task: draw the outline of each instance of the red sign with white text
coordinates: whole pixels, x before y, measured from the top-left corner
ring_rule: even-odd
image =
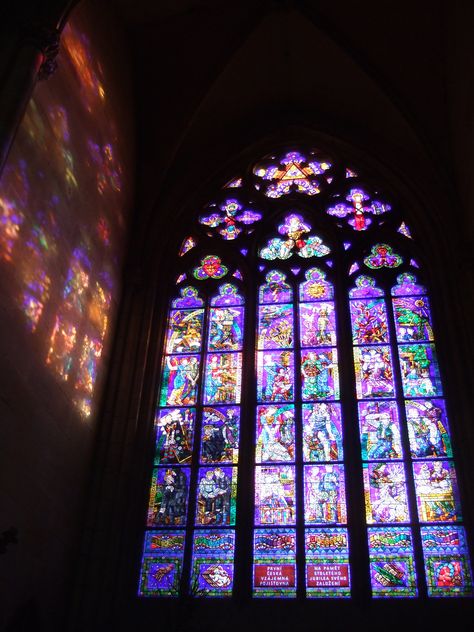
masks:
[[[255,565],[255,587],[295,587],[295,565],[285,565],[273,564],[271,565]]]
[[[347,564],[322,564],[314,565],[308,564],[307,569],[307,587],[349,587],[349,572]]]

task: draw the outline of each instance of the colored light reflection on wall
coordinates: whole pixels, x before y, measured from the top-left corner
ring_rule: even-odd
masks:
[[[46,366],[63,385],[82,416],[87,417],[93,412],[97,381],[100,377],[108,329],[116,306],[122,249],[124,218],[127,196],[121,156],[125,155],[123,141],[118,139],[119,121],[114,113],[103,62],[94,46],[85,20],[78,10],[63,31],[57,73],[46,82],[38,83],[17,135],[0,183],[0,249],[1,293],[22,312],[26,326],[41,342]]]

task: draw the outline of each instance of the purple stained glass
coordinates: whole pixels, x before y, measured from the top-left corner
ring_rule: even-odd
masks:
[[[315,235],[306,235],[311,229],[310,225],[304,222],[302,216],[295,214],[290,214],[284,218],[284,223],[278,226],[278,232],[286,237],[285,239],[277,238],[272,238],[265,247],[260,250],[259,256],[264,259],[271,260],[280,259],[284,260],[289,258],[295,253],[299,256],[305,258],[326,256],[331,250],[323,244],[322,239]]]
[[[219,288],[219,294],[211,299],[211,306],[230,306],[243,305],[244,301],[243,297],[239,294],[237,288],[233,284],[227,283],[223,283]]]
[[[398,232],[404,236],[408,238],[412,239],[411,233],[408,227],[405,223],[406,222],[402,222],[397,231]]]
[[[283,303],[288,302],[292,300],[292,289],[286,282],[286,276],[278,271],[271,271],[266,276],[267,283],[261,286],[259,292],[259,301],[264,304]]]
[[[344,202],[340,202],[326,210],[327,214],[340,218],[349,217],[348,223],[354,230],[359,231],[366,230],[373,221],[367,216],[370,214],[379,215],[391,210],[390,205],[375,200],[369,205],[364,203],[370,199],[370,196],[361,189],[351,189],[345,200],[351,203],[349,205]]]
[[[198,280],[204,280],[210,278],[215,279],[219,279],[225,276],[229,269],[224,265],[219,257],[214,255],[208,255],[201,260],[201,265],[193,270],[194,277]]]
[[[372,398],[391,398],[394,394],[394,389],[393,374],[390,350],[389,346],[374,346],[372,347],[356,347],[353,349],[356,380],[357,395],[358,399]]]
[[[357,277],[355,281],[355,288],[351,289],[349,293],[350,298],[363,298],[382,297],[384,294],[383,290],[377,288],[375,284],[375,280],[368,276],[362,275]]]
[[[294,359],[293,352],[287,351],[273,351],[271,352],[258,352],[257,357],[257,400],[263,402],[279,402],[292,401],[294,397]]]
[[[255,467],[255,525],[273,525],[277,526],[294,525],[296,521],[295,478],[295,465],[264,465]]]
[[[350,300],[350,306],[352,329],[353,344],[371,344],[388,342],[389,338],[386,309],[384,299],[380,298],[370,298],[372,299]]]
[[[273,304],[259,306],[258,319],[258,336],[257,349],[263,349],[287,348],[292,346],[293,342],[293,306],[290,304]]]
[[[182,567],[182,563],[184,552],[185,532],[177,530],[168,530],[166,531],[149,531],[145,534],[145,538],[138,595],[147,597],[164,596],[178,596]]]
[[[353,262],[350,267],[348,272],[349,276],[350,276],[359,270],[360,265],[356,262]]]
[[[193,547],[192,571],[190,591],[193,597],[226,597],[231,596],[233,587],[234,571],[235,539],[235,532],[231,530],[220,531],[213,529],[211,530],[196,530],[194,534]]]
[[[211,351],[234,351],[242,349],[244,309],[243,307],[216,307],[209,310],[209,328],[208,349]]]
[[[153,470],[152,480],[150,490],[147,526],[151,527],[162,526],[184,526],[186,522],[187,504],[188,500],[190,468],[186,467],[171,466],[169,467],[160,467]]]
[[[172,303],[173,308],[183,308],[202,307],[204,303],[202,299],[200,298],[196,289],[190,286],[188,286],[180,289],[181,298],[175,299]]]
[[[392,296],[415,296],[422,295],[426,294],[426,287],[416,284],[416,278],[413,274],[409,273],[403,273],[397,277],[397,284],[392,289]]]
[[[190,250],[196,246],[196,240],[191,236],[186,237],[183,242],[179,252],[179,256],[183,256],[185,254]]]
[[[377,244],[372,247],[370,255],[363,260],[366,266],[372,269],[379,269],[384,267],[389,268],[395,268],[401,265],[403,261],[399,255],[393,252],[393,250],[388,244]]]
[[[428,299],[424,296],[406,297],[392,298],[397,336],[398,342],[410,342],[433,341],[434,337],[431,322],[431,317]]]
[[[328,300],[334,297],[333,285],[326,280],[326,273],[318,268],[311,268],[305,272],[306,281],[300,284],[300,301],[305,302],[310,302],[322,300]]]
[[[410,445],[411,454],[413,458],[423,458],[452,457],[451,441],[444,400],[438,399],[425,399],[421,400],[409,400],[405,402],[408,432]]]
[[[417,591],[416,576],[411,529],[407,527],[368,527],[368,533],[372,595],[376,598],[407,597],[417,597]]]
[[[342,429],[341,408],[339,403],[319,402],[310,404],[303,404],[302,408],[303,426],[303,457],[305,461],[312,462],[339,461],[343,459]]]
[[[310,160],[307,162],[305,157],[297,152],[289,152],[281,159],[279,163],[273,162],[266,162],[257,164],[253,170],[254,174],[265,181],[270,181],[270,184],[265,186],[265,196],[272,198],[279,198],[294,191],[312,196],[320,192],[318,180],[314,179],[314,175],[321,174],[330,169],[331,164],[323,160]],[[257,190],[260,185],[256,185]]]
[[[302,400],[307,401],[322,399],[339,399],[339,376],[337,358],[337,352],[335,348],[319,348],[302,351],[301,358]]]
[[[273,528],[271,529],[256,529],[254,533],[254,542],[253,593],[254,597],[294,597],[296,593],[296,534],[295,529],[283,528]]]
[[[208,355],[205,368],[204,404],[236,404],[240,403],[241,389],[241,377],[242,357],[242,353],[222,353]]]
[[[400,365],[402,377],[403,390],[405,397],[426,397],[442,395],[442,386],[436,357],[435,346],[426,344],[414,344],[410,345],[400,345],[398,351],[399,351]]]
[[[347,518],[344,472],[343,464],[327,464],[325,465],[304,465],[304,490],[305,524],[346,524]]]
[[[418,461],[413,463],[414,476],[419,518],[421,522],[456,522],[462,519],[459,495],[455,470],[453,462],[446,460]]]
[[[196,404],[197,386],[199,374],[200,355],[186,355],[184,356],[166,356],[161,387],[160,400],[160,406],[191,406]]]
[[[380,463],[363,463],[363,470],[366,513],[367,524],[400,523],[406,523],[410,522],[407,500],[406,481],[403,463],[382,462]]]
[[[199,468],[196,507],[196,525],[211,526],[235,526],[236,499],[237,483],[237,468],[229,466],[219,466]]]
[[[359,402],[358,406],[359,410],[359,420],[361,441],[362,459],[366,461],[380,459],[401,459],[403,455],[401,441],[400,428],[398,418],[398,411],[396,401],[381,401]]]
[[[323,302],[319,301],[312,303],[304,303],[300,304],[299,312],[300,326],[301,346],[304,347],[336,345],[336,334],[335,311],[333,302]]]
[[[256,463],[279,462],[294,462],[295,438],[294,405],[268,405],[257,407]]]
[[[155,465],[187,463],[191,461],[195,418],[195,408],[173,408],[171,409],[162,409],[158,411],[155,419],[156,437],[156,442],[154,463]]]
[[[350,572],[348,538],[347,528],[310,528],[305,530],[306,578],[306,593],[308,597],[350,597]]]
[[[464,527],[450,525],[448,526],[421,526],[421,532],[425,569],[427,580],[428,596],[433,597],[473,596],[473,582],[469,556],[469,552]]]
[[[203,412],[202,430],[201,451],[201,463],[209,464],[212,463],[229,463],[236,464],[238,461],[238,456],[240,425],[240,411],[239,407],[226,406],[216,408],[204,407]]]
[[[204,309],[184,310],[186,309],[175,309],[170,312],[166,350],[167,353],[190,353],[200,351],[202,339],[202,332]]]
[[[217,228],[217,232],[226,240],[234,240],[243,230],[243,226],[252,224],[262,218],[261,213],[248,209],[244,210],[238,200],[234,199],[226,199],[222,204],[209,215],[199,217],[199,223],[213,228]]]

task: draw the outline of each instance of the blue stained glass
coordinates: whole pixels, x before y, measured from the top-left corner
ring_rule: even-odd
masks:
[[[279,402],[292,401],[294,396],[294,361],[293,352],[286,351],[258,352],[257,357],[257,400],[263,402]]]
[[[194,597],[227,597],[232,595],[234,574],[235,532],[231,530],[220,531],[216,530],[197,530],[194,534],[192,572],[190,592]]]

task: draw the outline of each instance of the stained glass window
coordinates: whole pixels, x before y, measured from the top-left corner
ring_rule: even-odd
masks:
[[[430,298],[422,282],[423,269],[414,237],[394,201],[362,180],[362,174],[315,150],[291,150],[264,158],[222,186],[213,201],[205,204],[178,243],[173,297],[169,304],[154,422],[154,452],[139,584],[139,596],[229,597],[249,593],[256,599],[352,598],[354,586],[362,586],[375,599],[473,596],[473,584],[449,414],[437,352]],[[87,266],[80,258],[69,298],[79,310]],[[90,366],[97,351],[92,338],[84,352],[84,366]],[[59,332],[65,339],[75,332]]]

